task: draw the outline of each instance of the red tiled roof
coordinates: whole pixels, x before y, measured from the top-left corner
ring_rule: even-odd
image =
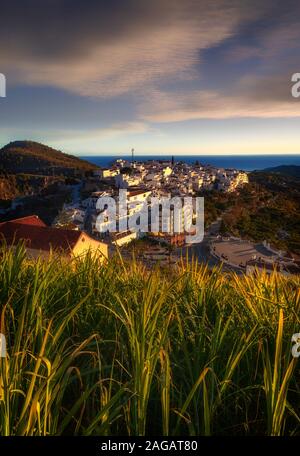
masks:
[[[147,193],[150,191],[147,189],[140,189],[138,190],[134,190],[128,191],[128,195],[129,197],[136,196],[142,194]]]
[[[34,226],[46,227],[46,224],[36,215],[30,215],[32,216],[28,216],[0,223],[0,226],[7,223],[18,223],[18,224]]]
[[[24,241],[26,247],[36,250],[50,251],[51,249],[57,251],[71,251],[75,246],[83,233],[79,231],[53,228],[44,226],[37,226],[25,223],[21,223],[17,220],[15,221],[7,222],[0,225],[0,237],[4,237],[8,245],[15,245],[20,241]]]

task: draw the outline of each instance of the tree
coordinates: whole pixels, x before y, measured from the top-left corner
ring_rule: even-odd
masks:
[[[121,167],[120,173],[122,174],[126,174],[131,175],[133,173],[133,169],[130,167],[123,167],[122,169]]]

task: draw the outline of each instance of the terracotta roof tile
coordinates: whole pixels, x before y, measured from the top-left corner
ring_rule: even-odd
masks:
[[[20,218],[7,221],[0,223],[0,226],[7,223],[15,223],[27,225],[34,226],[46,227],[46,224],[36,215],[30,215],[32,216],[28,216]]]
[[[36,250],[50,251],[51,249],[57,251],[66,251],[70,252],[75,246],[82,234],[80,231],[53,228],[44,226],[37,226],[25,223],[20,223],[17,221],[11,221],[0,225],[0,237],[4,237],[8,245],[14,245],[21,241],[25,242],[26,247]]]

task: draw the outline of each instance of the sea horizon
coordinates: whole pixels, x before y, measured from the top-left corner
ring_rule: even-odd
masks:
[[[225,168],[233,168],[248,171],[258,170],[285,165],[293,165],[300,166],[300,154],[264,155],[183,155],[168,155],[134,155],[134,161],[163,160],[171,160],[174,156],[174,160],[178,162],[180,161],[191,164],[192,163],[198,162],[204,165],[210,165]],[[102,167],[109,167],[115,160],[120,159],[131,161],[133,156],[129,155],[87,155],[78,157],[85,160]]]

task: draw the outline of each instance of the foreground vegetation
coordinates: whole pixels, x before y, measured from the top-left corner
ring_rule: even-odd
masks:
[[[90,258],[67,265],[56,258],[49,262],[29,262],[21,245],[15,252],[3,248],[1,253],[0,278],[1,332],[7,336],[8,357],[0,359],[0,435],[58,435],[62,434],[105,435],[183,435],[300,435],[300,390],[299,359],[291,357],[291,336],[300,330],[300,306],[299,277],[287,278],[278,275],[250,277],[227,276],[217,269],[211,272],[196,263],[182,263],[175,272],[156,270],[149,272],[135,262],[125,265],[120,257],[102,268]]]

